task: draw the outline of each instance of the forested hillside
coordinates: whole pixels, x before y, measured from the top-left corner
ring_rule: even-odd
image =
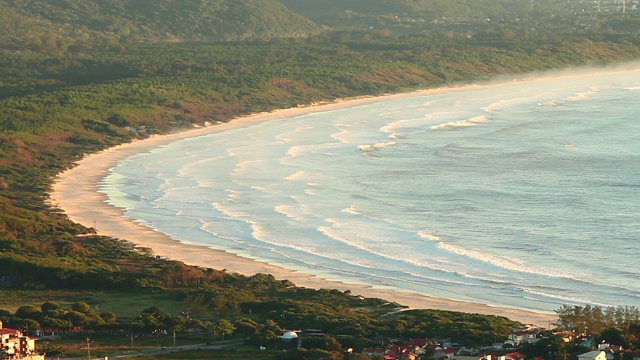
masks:
[[[65,49],[72,46],[88,46],[88,43],[103,42],[117,43],[135,41],[209,41],[259,39],[306,36],[318,32],[321,28],[309,20],[289,10],[276,0],[237,1],[233,0],[122,0],[0,0],[0,46],[16,48],[32,48]]]
[[[283,4],[318,23],[337,29],[359,29],[396,35],[403,35],[421,33],[440,33],[448,31],[472,33],[485,30],[524,31],[547,33],[586,33],[619,32],[636,33],[640,27],[640,9],[637,3],[629,1],[623,5],[623,1],[541,0],[522,1],[518,0],[326,0],[280,0]]]

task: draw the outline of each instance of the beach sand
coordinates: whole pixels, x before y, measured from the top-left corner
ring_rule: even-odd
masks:
[[[247,275],[258,273],[268,273],[282,280],[286,279],[301,287],[346,290],[350,290],[353,295],[359,295],[370,298],[379,298],[398,303],[413,309],[435,309],[504,316],[528,324],[535,324],[547,328],[558,318],[555,314],[531,312],[522,310],[492,307],[483,304],[463,302],[424,296],[412,293],[375,288],[357,284],[350,284],[327,280],[240,257],[233,254],[200,246],[186,245],[172,239],[165,234],[154,231],[123,216],[123,211],[108,204],[105,195],[98,192],[98,184],[119,161],[137,153],[143,153],[159,146],[183,139],[250,126],[273,119],[301,115],[306,113],[358,106],[396,97],[414,96],[451,90],[452,88],[419,91],[411,93],[374,97],[359,98],[312,106],[287,109],[235,119],[229,122],[166,135],[157,136],[114,147],[98,153],[88,155],[77,163],[77,166],[62,173],[57,177],[50,195],[52,204],[64,210],[71,220],[89,227],[95,227],[98,234],[126,240],[138,246],[151,248],[155,255],[194,265]]]

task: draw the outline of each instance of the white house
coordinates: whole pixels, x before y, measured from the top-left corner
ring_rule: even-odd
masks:
[[[592,351],[579,355],[578,356],[578,360],[607,360],[605,351],[597,350],[596,351]]]
[[[511,333],[508,338],[515,346],[519,345],[523,343],[531,342],[535,342],[538,334],[537,330],[533,329],[529,329],[525,330],[518,330]]]

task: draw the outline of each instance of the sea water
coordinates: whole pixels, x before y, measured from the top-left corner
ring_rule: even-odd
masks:
[[[255,126],[182,140],[122,160],[100,184],[110,203],[125,210],[127,216],[184,243],[201,245],[327,279],[497,306],[551,312],[563,305],[640,306],[640,71],[590,73],[580,76],[512,81],[499,85],[459,88],[447,92],[386,99],[371,104],[268,121]]]

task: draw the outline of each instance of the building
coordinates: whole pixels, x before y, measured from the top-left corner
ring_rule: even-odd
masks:
[[[0,353],[11,358],[25,358],[35,353],[35,347],[36,339],[25,336],[19,329],[5,328],[0,320]]]
[[[438,359],[446,357],[448,360],[455,359],[460,349],[456,348],[436,348],[434,351],[433,356]]]
[[[605,351],[597,350],[596,351],[592,351],[582,354],[578,355],[578,360],[607,360]]]
[[[517,330],[513,332],[509,335],[508,339],[514,346],[518,346],[524,343],[531,343],[537,341],[537,337],[538,333],[537,329],[526,329],[524,330]]]
[[[382,357],[386,354],[386,350],[379,348],[378,348],[369,347],[362,350],[361,354],[369,357],[373,357],[378,356]]]

